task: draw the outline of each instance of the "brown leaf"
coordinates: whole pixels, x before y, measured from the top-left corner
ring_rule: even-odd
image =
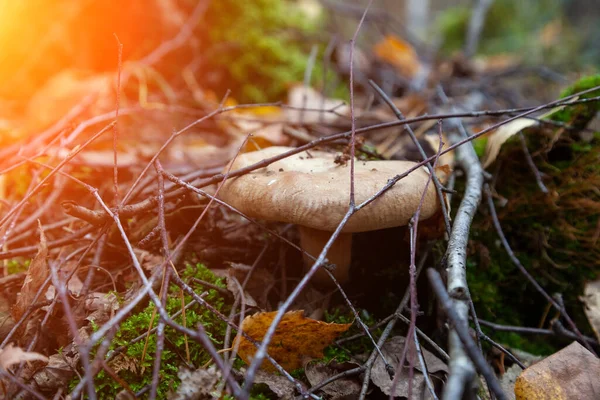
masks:
[[[104,293],[94,292],[87,295],[85,302],[85,310],[90,313],[86,318],[86,320],[91,321],[99,325],[101,325],[113,317],[115,313],[119,308],[119,301],[114,293]]]
[[[44,391],[55,392],[58,388],[63,387],[68,384],[70,380],[74,377],[80,357],[75,345],[71,343],[61,350],[61,352],[50,356],[48,364],[45,368],[35,373],[33,380],[35,381],[38,388]]]
[[[328,295],[321,290],[315,287],[306,287],[297,297],[293,304],[293,309],[301,309],[305,311],[305,315],[318,319],[322,316],[325,308],[327,309]]]
[[[439,156],[437,164],[437,168],[449,167],[447,171],[446,169],[443,176],[437,176],[441,181],[446,182],[450,174],[452,168],[454,164],[454,152],[450,151]],[[439,136],[436,134],[426,134],[423,139],[430,145],[434,152],[434,154],[437,154],[439,147]],[[443,142],[441,150],[444,151],[449,147],[449,141],[442,135],[442,142]]]
[[[266,384],[273,393],[278,397],[275,398],[282,400],[291,400],[295,398],[296,386],[285,377],[275,373],[271,373],[263,370],[260,370],[256,372],[255,383],[259,383]]]
[[[233,277],[229,277],[227,280],[227,288],[236,298],[239,297],[242,304],[247,307],[252,307],[257,308],[257,303],[252,296],[245,291],[242,290],[241,286],[237,280],[237,279]]]
[[[386,370],[384,362],[379,357],[374,363],[371,377],[371,381],[381,389],[383,393],[389,396],[392,392],[393,381]],[[387,360],[390,365],[396,368],[400,360],[406,339],[400,336],[396,336],[389,339],[381,349]],[[428,391],[425,385],[425,381],[418,361],[416,361],[412,389],[412,395],[411,399],[421,399],[423,394]],[[423,356],[429,372],[431,374],[438,372],[449,372],[446,364],[427,350],[422,349]],[[408,372],[407,368],[403,368],[400,375],[397,379],[397,384],[394,390],[394,396],[408,397],[409,387]]]
[[[598,399],[600,395],[600,360],[577,342],[573,342],[572,344],[524,370],[518,378],[515,384],[515,394],[517,400],[523,400],[554,399],[558,400],[577,399]]]
[[[0,312],[0,340],[4,340],[4,339],[12,329],[15,325],[15,321],[14,320],[9,312],[1,311]]]
[[[18,293],[16,302],[11,311],[14,320],[18,321],[32,302],[38,292],[49,275],[49,272],[47,264],[48,252],[46,238],[40,221],[38,219],[38,224],[40,232],[40,244],[38,250],[38,252],[32,261],[29,267],[23,284],[20,293]]]
[[[595,333],[596,337],[600,340],[600,280],[592,282],[587,282],[584,289],[584,294],[581,298],[585,306],[584,310],[589,322]]]
[[[295,109],[285,109],[285,115],[290,123],[304,123],[308,124],[313,123],[331,123],[337,120],[340,115],[345,115],[349,114],[349,108],[344,100],[326,98],[314,89],[300,85],[296,85],[289,90],[288,97],[288,105]]]
[[[71,260],[64,263],[61,268],[59,272],[59,277],[64,278],[70,277],[67,283],[67,289],[70,294],[77,297],[79,296],[83,288],[83,283],[76,274],[73,274],[73,270],[77,268],[78,265],[76,261]],[[45,295],[45,299],[49,301],[53,300],[56,294],[56,288],[51,285],[46,291]],[[46,310],[46,307],[42,307],[42,310]]]
[[[162,265],[163,259],[160,255],[155,254],[149,251],[138,248],[134,248],[134,253],[136,256],[143,269],[150,272],[154,272],[154,270]]]
[[[15,347],[9,343],[5,348],[0,350],[0,367],[5,370],[9,368],[13,365],[18,364],[23,361],[33,361],[38,360],[48,362],[48,358],[41,354],[34,352],[27,352],[19,347]]]
[[[137,374],[139,369],[139,360],[128,356],[122,353],[116,356],[110,361],[109,365],[115,373],[119,373],[121,371],[128,371],[134,373],[132,374]]]
[[[348,329],[352,324],[343,324],[327,323],[304,317],[304,310],[286,312],[268,347],[268,354],[289,372],[302,367],[306,358],[323,358],[323,349],[331,344],[335,338]],[[261,312],[245,318],[240,328],[257,342],[261,341],[272,322],[277,312]],[[239,336],[233,346],[239,346],[238,354],[246,363],[250,363],[256,351],[256,347],[242,336]],[[269,363],[262,366],[264,370],[274,371],[275,367]]]
[[[250,298],[254,301],[254,306],[264,309],[268,308],[268,295],[271,289],[275,284],[276,280],[268,270],[256,268],[252,272],[250,277],[244,289],[248,306],[253,304],[247,300]],[[240,283],[244,281],[248,273],[250,273],[251,267],[247,265],[236,263],[229,263],[231,267],[227,271],[225,276],[227,277],[227,287],[234,295],[238,295],[237,285],[230,287],[230,281],[235,277]]]
[[[242,289],[242,286],[240,281],[236,276],[235,270],[229,269],[227,275],[227,288],[236,298],[239,297],[241,302],[247,307],[257,307],[257,303],[255,299],[247,291]]]
[[[359,366],[358,364],[349,362],[340,364],[334,361],[327,364],[320,362],[312,363],[308,363],[305,368],[305,374],[310,384],[314,386],[327,379],[342,372],[352,369]],[[330,400],[349,400],[358,398],[361,388],[359,382],[351,377],[348,377],[336,380],[319,389],[326,394]]]

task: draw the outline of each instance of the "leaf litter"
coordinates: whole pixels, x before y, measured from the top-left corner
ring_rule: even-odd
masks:
[[[276,330],[268,350],[269,355],[287,371],[292,371],[302,367],[306,360],[323,357],[323,349],[328,346],[341,334],[349,329],[352,324],[344,324],[328,323],[311,319],[304,316],[304,311],[296,310],[285,313]],[[263,312],[246,317],[241,325],[240,329],[254,340],[260,343],[272,323],[277,312]],[[256,350],[256,346],[241,335],[236,338],[234,347],[239,346],[238,351],[239,356],[247,363],[251,362]],[[274,371],[275,367],[269,362],[264,362],[262,368],[267,371]]]
[[[308,142],[320,136],[334,125],[349,128],[349,107],[344,100],[332,98],[315,88],[296,83],[288,89],[288,107],[262,107],[231,113],[232,118],[218,120],[214,126],[202,125],[188,135],[178,135],[160,158],[169,167],[223,167],[225,161],[234,157],[247,134],[253,135],[244,148],[245,152],[275,145],[295,145]],[[350,324],[330,324],[305,318],[302,310],[287,312],[268,351],[287,371],[303,368],[307,380],[314,385],[333,375],[354,368],[357,364],[307,360],[322,358],[324,348],[349,329]],[[87,106],[85,115],[96,115],[114,110],[113,74],[89,74],[74,70],[67,70],[51,78],[32,98],[27,107],[28,118],[27,131],[36,131],[53,124],[56,120],[82,104]],[[111,320],[120,307],[120,297],[116,293],[128,288],[125,305],[137,288],[137,275],[122,271],[125,262],[119,260],[109,267],[114,281],[82,297],[83,281],[75,272],[68,284],[70,299],[84,305],[83,313],[75,313],[78,321],[87,321],[84,327],[77,327],[84,342],[96,328]],[[22,361],[48,362],[46,366],[32,376],[38,388],[50,392],[66,386],[81,366],[78,351],[72,342],[50,357],[9,345],[0,351],[0,364],[6,368]],[[430,67],[417,53],[414,47],[402,38],[390,35],[378,42],[370,51],[355,50],[355,69],[367,77],[374,73],[376,66],[371,57],[392,66],[400,77],[415,79]],[[245,267],[227,269],[227,288],[234,296],[245,297],[245,306],[265,310],[274,309],[271,298],[286,293],[279,286],[279,276],[264,268],[256,268],[244,289],[239,289],[250,266],[239,263]],[[145,143],[121,141],[117,153],[121,178],[135,172],[157,152],[161,143],[155,138],[187,119],[170,116],[157,118],[158,123],[140,123],[139,136]],[[49,275],[48,260],[50,252],[46,235],[39,222],[40,235],[37,253],[30,264],[12,312],[14,320],[18,320],[33,304],[33,299]],[[362,157],[413,158],[419,161],[420,155],[411,154],[402,128],[388,129],[375,141],[376,133],[357,145]],[[222,377],[215,367],[181,370],[178,375],[182,383],[175,398],[210,398]],[[114,154],[107,141],[89,146],[69,163],[77,177],[98,177],[89,172],[96,168],[111,169]],[[534,120],[519,119],[498,129],[488,140],[485,164],[490,165],[497,157],[503,144],[512,136],[537,124]],[[160,103],[165,99],[171,104],[177,100],[169,83],[143,82],[139,89],[140,107],[166,109],[169,105]],[[408,118],[432,111],[425,95],[396,92],[392,100]],[[361,387],[357,376],[342,378],[322,388],[321,392],[331,399],[356,398]],[[267,371],[259,371],[255,382],[267,384],[278,398],[292,398],[298,394],[293,384],[284,378]],[[240,327],[259,342],[275,316],[267,312],[247,317]],[[390,122],[396,119],[386,106],[357,108],[357,126],[368,126],[371,121]],[[589,284],[583,298],[589,320],[598,336],[598,304],[595,286]],[[241,224],[233,224],[219,239],[239,246],[242,235],[249,242],[258,242],[256,232],[240,229]],[[417,138],[432,149],[438,149],[438,136],[430,132],[436,121],[426,121],[414,127]],[[384,364],[378,359],[371,375],[372,383],[384,393],[391,393],[390,380]],[[136,359],[121,353],[112,358],[109,364],[115,372],[139,373]],[[156,271],[163,261],[163,253],[152,243],[148,252],[144,250],[141,265],[149,273]],[[446,365],[428,351],[422,350],[431,375],[440,383],[447,372]],[[382,350],[393,366],[398,360],[406,339],[396,336],[387,341]],[[303,292],[303,298],[296,301],[295,307],[311,311],[305,303],[320,303],[323,294],[310,288]],[[256,348],[242,337],[233,345],[239,345],[241,357],[249,363]],[[169,216],[177,213],[177,207],[183,203],[182,209],[202,207],[182,196],[167,209]],[[420,367],[417,362],[413,394],[427,396]],[[439,166],[449,166],[442,170],[444,177],[450,176],[455,154],[450,152],[440,157]],[[350,63],[348,46],[337,46],[339,67],[347,67]],[[135,229],[152,219],[140,214],[122,219]],[[72,149],[58,146],[50,148],[46,155],[63,159]],[[202,106],[215,106],[216,95],[196,87],[193,96],[213,99],[212,103],[204,102]],[[408,396],[404,367],[395,396]],[[135,194],[143,199],[154,195],[153,189],[148,185]],[[210,210],[208,217],[221,221],[232,216]],[[215,225],[212,220],[199,228],[213,235]],[[53,301],[55,294],[51,287],[41,298]],[[189,222],[189,215],[174,217],[182,226]],[[148,92],[154,84],[161,88],[161,96]],[[175,227],[169,234],[169,240],[180,240]],[[60,332],[68,332],[62,319],[57,319]],[[507,66],[495,67],[489,59],[486,68],[503,70]],[[5,184],[3,174],[1,192],[12,191]],[[108,247],[121,252],[111,240]],[[184,168],[180,174],[198,172]],[[62,273],[73,272],[68,264]],[[200,255],[207,248],[196,246]],[[49,237],[55,240],[57,235],[48,231]],[[224,105],[237,104],[230,98]],[[444,149],[448,148],[448,139],[444,137]],[[268,362],[262,366],[270,371]],[[142,252],[135,247],[135,255]],[[142,78],[138,70],[135,77]]]
[[[383,361],[379,357],[373,366],[371,377],[372,382],[387,396],[402,397],[408,398],[409,392],[409,379],[408,368],[405,363],[401,371],[395,387]],[[406,338],[401,336],[395,336],[388,339],[381,349],[389,364],[396,368],[400,361],[402,353],[406,344]],[[448,366],[440,359],[426,349],[421,349],[430,377],[442,382],[443,378],[449,371]],[[425,385],[425,381],[422,369],[419,363],[415,361],[412,388],[412,396],[410,399],[418,400],[429,395],[429,391]]]

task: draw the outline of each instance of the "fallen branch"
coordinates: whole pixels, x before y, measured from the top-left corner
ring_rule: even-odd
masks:
[[[463,319],[457,310],[455,300],[451,298],[449,294],[445,289],[440,274],[435,270],[430,267],[427,271],[428,277],[442,307],[445,312],[458,339],[462,344],[461,348],[468,354],[469,360],[473,362],[478,370],[484,377],[488,386],[498,400],[502,400],[507,399],[493,371],[476,345],[469,332],[468,321]],[[450,364],[451,370],[451,375],[445,387],[444,394],[444,399],[458,399],[462,398],[463,388],[454,386],[457,381],[452,379],[453,365],[457,361],[452,359],[453,354],[451,349],[451,360]]]

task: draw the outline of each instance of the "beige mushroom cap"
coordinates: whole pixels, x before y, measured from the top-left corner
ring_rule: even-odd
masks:
[[[250,217],[259,219],[291,223],[325,231],[334,231],[348,210],[350,187],[350,163],[340,165],[335,163],[336,154],[322,151],[312,150],[299,153],[242,176],[229,179],[218,193],[220,198]],[[407,225],[417,209],[429,175],[425,168],[419,168],[398,182],[388,191],[351,217],[343,232],[361,232]],[[357,205],[368,199],[384,187],[389,179],[415,166],[413,161],[357,161],[355,163],[355,199]],[[270,147],[259,151],[242,154],[235,160],[232,170],[242,168],[293,149],[288,147]],[[439,203],[433,182],[428,187],[420,216],[421,221],[430,217],[439,210]]]

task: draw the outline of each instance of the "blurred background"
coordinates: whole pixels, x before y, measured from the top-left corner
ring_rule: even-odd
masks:
[[[175,75],[191,65],[194,77],[203,87],[222,92],[227,88],[233,89],[234,97],[242,101],[264,101],[282,98],[289,82],[302,81],[308,55],[315,44],[322,54],[333,37],[342,42],[349,39],[368,1],[304,0],[252,0],[241,2],[231,0],[203,1],[207,12],[201,23],[194,26],[194,35],[162,65],[161,73]],[[0,97],[7,101],[22,101],[28,98],[55,74],[66,68],[75,68],[81,71],[115,71],[117,66],[117,39],[123,43],[123,62],[142,59],[164,41],[173,37],[185,23],[199,2],[195,0],[132,0],[125,2],[114,0],[31,0],[24,2],[0,0]],[[546,0],[530,1],[508,0],[483,1],[489,6],[475,53],[481,56],[509,54],[525,65],[543,65],[563,73],[594,69],[600,65],[600,4],[595,0]],[[481,2],[474,0],[375,0],[361,39],[361,45],[373,44],[391,32],[412,44],[421,58],[449,57],[464,49],[470,17]],[[248,78],[253,78],[253,88],[247,85]]]

